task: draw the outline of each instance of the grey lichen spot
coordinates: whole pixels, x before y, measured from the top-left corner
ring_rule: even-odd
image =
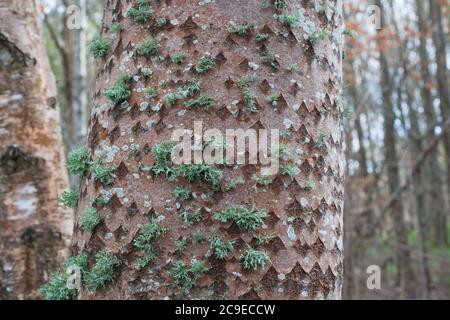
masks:
[[[317,102],[320,102],[324,100],[326,96],[326,94],[322,92],[316,92],[315,95]]]
[[[7,261],[5,261],[3,265],[3,271],[6,273],[8,273],[14,270],[14,268],[13,264]]]
[[[249,62],[248,64],[251,69],[255,71],[259,69],[259,65],[253,62]]]
[[[299,17],[299,24],[301,28],[305,33],[304,38],[307,39],[311,33],[312,34],[316,29],[316,27],[314,21],[311,20],[306,18],[305,13],[306,12],[304,8],[300,8],[298,11]]]
[[[114,145],[110,147],[106,141],[101,141],[100,144],[100,150],[95,151],[95,155],[102,158],[104,162],[109,163],[113,162],[116,155],[119,150],[120,152],[120,148]]]
[[[103,199],[107,202],[110,200],[113,195],[115,195],[119,198],[123,198],[125,194],[123,188],[114,188],[107,190],[103,190],[101,191]]]
[[[110,232],[109,232],[105,234],[104,238],[107,240],[112,238],[113,236],[114,235]]]
[[[145,111],[149,106],[149,103],[147,102],[144,102],[140,103],[140,104],[139,108],[141,112]]]
[[[282,281],[286,279],[286,275],[284,274],[278,274],[277,277],[280,281]]]
[[[198,5],[201,6],[215,2],[214,0],[203,0],[199,2]]]
[[[293,124],[292,120],[286,118],[286,119],[283,120],[283,123],[286,129],[288,129],[292,128]]]
[[[311,260],[311,259],[308,258],[310,257],[306,257],[302,260],[304,260],[306,264],[309,264]],[[305,285],[308,285],[308,283],[305,283]]]
[[[154,120],[150,120],[146,122],[146,126],[150,129],[154,128],[156,123]]]
[[[201,28],[203,31],[208,31],[210,29],[210,25],[208,24],[204,24],[206,25],[202,25]]]
[[[292,225],[289,225],[288,228],[288,236],[291,241],[295,241],[297,238],[294,228]]]
[[[150,108],[152,109],[152,110],[156,112],[159,112],[161,109],[161,104],[159,103],[154,106]]]
[[[302,207],[307,207],[309,203],[307,199],[303,198],[301,198],[300,201],[300,203]]]

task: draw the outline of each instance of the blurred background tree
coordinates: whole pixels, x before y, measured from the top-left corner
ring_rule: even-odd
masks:
[[[78,0],[43,0],[43,20],[46,42],[51,65],[57,81],[58,89],[58,99],[60,107],[64,141],[67,152],[80,145],[84,144],[85,140],[97,73],[95,59],[88,54],[87,45],[99,32],[101,26],[103,1],[98,0],[94,1]],[[71,181],[74,186],[78,183],[77,178],[71,177]],[[79,22],[81,28],[76,28]]]
[[[347,56],[345,70],[347,83],[346,100],[351,111],[346,128],[348,168],[345,219],[346,226],[345,279],[344,296],[350,299],[373,298],[447,298],[450,281],[448,269],[450,251],[448,247],[449,183],[448,179],[450,158],[448,152],[449,119],[448,114],[448,70],[446,64],[448,58],[449,2],[445,0],[383,1],[377,0],[374,4],[381,8],[380,22],[382,27],[379,31],[370,23],[368,8],[373,3],[364,1],[346,1],[347,25],[353,35],[347,39]],[[379,265],[382,271],[382,290],[368,290],[366,286],[366,270],[369,265]]]

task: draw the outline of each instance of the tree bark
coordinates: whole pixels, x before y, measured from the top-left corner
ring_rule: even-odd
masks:
[[[343,189],[345,165],[341,116],[336,103],[342,84],[342,10],[340,1],[323,1],[323,11],[304,1],[288,1],[288,8],[276,10],[271,0],[266,8],[260,0],[202,2],[180,0],[153,2],[153,18],[141,26],[126,17],[129,6],[138,7],[135,1],[111,0],[106,2],[102,37],[111,41],[111,51],[103,62],[97,82],[96,107],[93,111],[88,136],[88,149],[92,158],[98,159],[99,151],[104,150],[108,156],[102,160],[117,171],[114,186],[104,187],[87,174],[81,184],[81,199],[77,211],[77,221],[102,193],[107,205],[97,208],[102,221],[93,232],[83,230],[77,222],[73,240],[73,254],[89,250],[90,257],[100,251],[115,255],[122,263],[114,271],[114,279],[95,291],[83,286],[80,297],[84,299],[158,299],[183,297],[188,298],[265,299],[337,299],[341,298],[343,247]],[[192,183],[181,177],[171,182],[144,169],[158,160],[148,150],[171,137],[173,129],[193,129],[194,121],[202,119],[204,129],[216,128],[225,134],[225,129],[284,129],[283,142],[290,145],[301,172],[292,179],[279,173],[267,187],[256,186],[252,177],[259,174],[259,165],[216,166],[225,174],[220,191],[213,191],[208,184]],[[263,224],[253,232],[242,231],[236,223],[221,223],[214,218],[216,214],[234,205],[248,205],[268,212]],[[208,111],[197,108],[186,108],[182,98],[171,106],[165,99],[166,95],[179,89],[195,78],[201,82],[201,90],[213,97],[216,108]],[[143,226],[154,218],[168,231],[154,242],[156,258],[139,271],[135,260],[144,254],[134,246]],[[171,274],[179,261],[190,267],[193,259],[204,261],[208,269],[188,291],[183,290]],[[131,82],[132,94],[124,105],[111,103],[103,93],[124,73],[134,78]],[[267,254],[271,260],[256,269],[243,270],[243,258],[249,246]],[[208,241],[214,234],[226,241],[234,241],[234,246],[226,260],[217,259]],[[159,46],[157,55],[148,59],[136,54],[136,48],[151,35],[157,39]],[[235,83],[245,76],[255,76],[246,88],[257,102],[257,112],[247,111],[243,91]],[[187,229],[179,215],[183,211],[200,209],[203,214],[200,222]],[[315,31],[328,30],[331,35],[310,43],[304,37],[308,27],[305,22],[315,25]],[[195,195],[191,201],[176,201],[172,194],[176,186],[189,187]],[[196,74],[196,67],[203,56],[208,56],[215,61],[213,68],[204,74]],[[274,14],[300,16],[298,27],[274,18]],[[236,26],[248,23],[249,29],[241,36],[230,31],[233,21]],[[147,98],[140,92],[146,87],[155,87],[158,95],[153,101]],[[170,56],[177,52],[184,52],[186,59],[180,65],[170,62]],[[245,182],[227,193],[224,184],[241,177]],[[279,94],[277,109],[269,104],[266,97],[275,92]],[[267,243],[257,244],[254,235],[274,235]],[[114,36],[110,30],[112,21],[121,23],[122,31]],[[152,69],[152,77],[146,80],[142,74],[142,66]],[[170,22],[164,27],[156,27],[154,23],[164,17]],[[258,32],[266,34],[269,38],[259,43],[254,38]],[[187,240],[185,248],[177,250],[175,241]],[[207,240],[195,243],[195,235],[202,235]],[[129,157],[131,143],[139,148]],[[142,111],[143,102],[149,102],[150,108]],[[309,190],[307,182],[315,182],[315,188]],[[285,36],[274,33],[284,29]]]
[[[56,88],[41,35],[40,22],[38,18],[36,3],[32,0],[26,7],[21,1],[1,0],[0,5],[0,99],[0,178],[0,299],[29,299],[38,297],[37,289],[46,281],[49,274],[67,255],[67,248],[70,240],[72,224],[72,213],[59,206],[59,197],[68,184],[60,127],[59,114],[56,108]]]

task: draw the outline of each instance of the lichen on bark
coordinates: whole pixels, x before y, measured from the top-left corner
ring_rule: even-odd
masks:
[[[87,174],[82,182],[77,217],[78,222],[84,208],[91,207],[99,196],[108,195],[106,203],[97,209],[103,221],[92,231],[84,231],[77,223],[73,240],[73,254],[87,250],[93,254],[99,251],[112,253],[121,260],[115,280],[94,293],[82,288],[81,299],[121,298],[125,299],[221,298],[236,299],[337,299],[341,297],[343,246],[343,185],[345,162],[343,153],[342,114],[337,102],[341,88],[342,33],[343,25],[340,1],[282,1],[231,1],[150,1],[152,15],[136,22],[136,10],[141,6],[150,11],[141,1],[110,0],[106,3],[103,38],[111,41],[111,52],[101,61],[96,91],[96,107],[92,114],[88,145],[91,155],[107,154],[111,168],[116,168],[116,178],[112,186],[104,187]],[[202,181],[189,181],[185,175],[156,175],[153,169],[156,161],[152,148],[170,139],[173,129],[191,128],[199,118],[205,129],[278,129],[282,131],[282,142],[292,150],[292,157],[281,172],[264,185],[255,186],[255,178],[259,173],[260,165],[217,166],[223,173],[223,180],[216,190]],[[140,269],[135,261],[143,255],[133,244],[143,225],[155,220],[168,231],[152,243],[152,259]],[[214,108],[187,108],[185,96],[175,94],[194,80],[201,82],[201,90],[193,93],[193,100],[205,92],[214,99]],[[240,206],[249,210],[251,220],[253,209],[267,213],[250,228],[239,228],[240,214],[229,219],[214,219],[215,214]],[[131,96],[124,101],[110,101],[103,93],[125,74],[130,77]],[[136,50],[150,36],[159,44],[157,54],[143,57]],[[225,243],[233,243],[219,260],[208,242],[217,236]],[[176,187],[187,187],[193,196],[187,201],[175,200],[173,194]],[[187,229],[183,212],[201,212]],[[120,34],[112,34],[108,27],[119,20],[123,29]],[[206,263],[198,275],[190,269],[200,261]],[[175,52],[183,52],[183,59],[173,63],[171,58]],[[149,99],[144,92],[149,87],[155,88],[156,95]],[[157,21],[163,17],[170,22],[162,28]],[[248,24],[244,32],[235,28]],[[232,181],[240,181],[230,187],[225,184]],[[247,77],[250,81],[238,81]]]

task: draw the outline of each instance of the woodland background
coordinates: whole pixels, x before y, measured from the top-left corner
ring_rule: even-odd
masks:
[[[384,29],[378,34],[371,22],[374,16],[368,13],[369,6],[378,2],[345,0],[347,47],[344,65],[345,77],[345,90],[347,163],[345,218],[345,268],[344,299],[449,298],[450,288],[450,244],[448,238],[450,227],[449,215],[450,201],[450,108],[448,78],[450,5],[449,0],[384,0],[380,18]],[[84,142],[96,78],[95,59],[88,54],[88,44],[98,34],[101,27],[103,0],[46,0],[41,3],[46,44],[57,82],[65,147],[67,152]],[[70,30],[66,23],[73,3],[86,12],[85,29]],[[374,264],[381,268],[381,290],[368,290],[366,284],[366,268]]]

